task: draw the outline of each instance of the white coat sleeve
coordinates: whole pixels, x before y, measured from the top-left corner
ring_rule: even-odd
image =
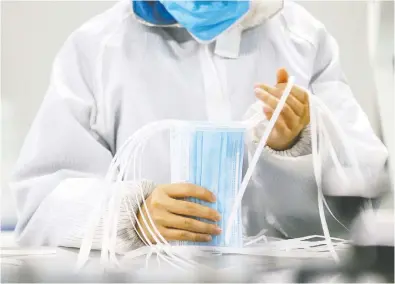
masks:
[[[17,201],[18,221],[16,232],[19,243],[23,245],[41,245],[79,247],[85,232],[90,214],[97,204],[100,191],[106,189],[105,182],[100,185],[113,157],[111,141],[106,141],[95,129],[97,110],[94,94],[94,51],[90,53],[84,52],[80,44],[84,39],[79,35],[73,34],[67,41],[57,56],[54,63],[49,88],[42,104],[27,136],[19,157],[11,186]],[[133,226],[124,206],[122,206],[118,234],[117,246],[129,249],[141,244],[134,231]],[[127,195],[134,197],[141,186],[146,197],[155,186],[149,182],[142,182],[138,184],[126,184]],[[93,248],[100,248],[101,224],[96,231]],[[133,198],[129,209],[136,211],[136,204],[142,200]]]
[[[315,59],[314,70],[309,89],[313,95],[319,97],[324,103],[330,111],[332,117],[338,125],[340,125],[347,140],[347,144],[351,146],[358,161],[360,168],[364,174],[368,174],[370,178],[375,179],[379,178],[380,174],[384,169],[388,154],[386,148],[373,131],[366,115],[359,105],[354,97],[350,88],[346,82],[345,77],[341,69],[337,44],[333,37],[322,27],[318,35],[319,39]],[[311,137],[310,124],[301,133],[298,140],[290,149],[283,151],[275,151],[266,146],[263,156],[281,169],[294,171],[307,170],[306,163],[311,163],[311,159],[307,158],[311,155]],[[349,192],[344,192],[339,184],[334,184],[330,185],[328,181],[325,193],[331,195],[338,195],[359,196],[357,187]],[[249,133],[249,148],[254,150],[263,133],[265,121]],[[258,102],[251,106],[246,116],[252,116],[257,112],[262,112],[261,104]],[[335,148],[339,146],[341,138],[334,133],[329,133],[334,135],[331,139],[334,144]],[[330,171],[325,173],[327,180],[333,181],[337,180],[331,169],[326,169]],[[290,163],[294,164],[291,168],[284,163]],[[368,190],[373,190],[374,184],[372,182],[372,188],[364,188]],[[367,194],[372,196],[372,192]]]
[[[283,228],[276,228],[285,230],[291,236],[300,236],[312,233],[322,233],[311,228],[315,226],[320,229],[320,225],[318,221],[317,198],[317,188],[315,179],[311,149],[311,134],[308,128],[308,133],[302,133],[301,139],[289,150],[282,153],[273,151],[267,148],[264,151],[250,183],[251,189],[257,189],[254,193],[246,192],[246,198],[250,198],[255,205],[255,211],[266,210],[276,217],[277,222]],[[322,28],[318,34],[319,38],[314,61],[314,69],[310,84],[310,89],[314,96],[319,97],[331,111],[333,117],[342,128],[347,141],[353,148],[362,169],[369,167],[370,174],[376,177],[383,171],[387,156],[386,148],[374,133],[364,112],[358,104],[346,82],[340,66],[337,44],[333,38]],[[331,174],[324,167],[323,172],[329,182],[325,184],[323,190],[325,195],[340,196],[361,196],[360,188],[356,187],[345,193],[341,184],[332,184],[333,179],[327,177]],[[255,152],[257,144],[253,133],[247,136],[247,142],[249,157]],[[371,186],[369,196],[378,196],[377,187]],[[338,137],[331,137],[335,144]]]
[[[335,196],[350,196],[377,197],[383,193],[380,184],[382,175],[384,171],[388,155],[387,149],[374,132],[366,115],[355,98],[349,86],[341,69],[338,46],[336,40],[322,27],[319,34],[319,43],[316,56],[314,73],[310,86],[310,90],[314,96],[317,96],[327,106],[334,121],[342,130],[344,137],[342,138],[328,128],[332,143],[336,150],[345,171],[346,176],[356,184],[346,188],[342,187],[341,180],[333,166],[326,166],[323,178],[323,189],[326,195]],[[351,165],[348,157],[345,151],[350,155],[354,156],[362,174],[363,179],[357,178],[355,166]],[[342,139],[347,143],[340,144]],[[345,144],[349,148],[344,148]]]

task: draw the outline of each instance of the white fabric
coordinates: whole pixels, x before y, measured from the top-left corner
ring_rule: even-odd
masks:
[[[361,246],[383,246],[394,247],[395,243],[395,238],[394,209],[381,209],[376,211],[370,210],[364,210],[358,217],[355,221],[352,227],[352,239],[355,244]]]
[[[90,215],[102,190],[106,191],[106,184],[92,187],[92,181],[103,178],[114,154],[130,135],[149,122],[165,119],[207,120],[206,85],[206,64],[200,60],[201,47],[184,29],[148,27],[137,21],[130,12],[129,1],[122,1],[106,12],[89,21],[70,36],[55,59],[50,85],[47,94],[27,137],[18,162],[13,187],[17,200],[19,220],[16,230],[20,244],[33,245],[55,244],[65,246],[79,246]],[[387,158],[386,149],[374,134],[365,115],[355,101],[340,69],[337,45],[321,24],[295,3],[286,2],[284,9],[271,19],[243,32],[239,58],[230,60],[213,55],[214,44],[207,48],[212,57],[212,62],[218,73],[216,86],[220,86],[225,99],[230,103],[232,120],[240,120],[246,111],[255,101],[254,84],[258,82],[276,84],[276,70],[283,66],[296,78],[296,84],[309,89],[324,101],[344,128],[347,138],[353,140],[358,158],[380,172]],[[258,164],[243,201],[243,211],[246,229],[248,235],[270,225],[263,216],[269,211],[289,236],[311,235],[315,232],[314,221],[320,229],[317,207],[316,191],[310,151],[299,145],[307,142],[302,138],[294,147],[302,149],[300,153],[272,152],[267,149]],[[142,177],[157,184],[170,182],[169,136],[163,135],[149,142],[145,150]],[[139,246],[133,227],[124,217],[126,210],[121,208],[120,222],[124,222],[128,233],[117,236],[125,242],[121,246],[128,248]],[[256,145],[250,136],[247,146],[249,154],[254,153]],[[153,184],[143,186],[147,195],[155,188]],[[93,238],[100,240],[100,229]]]

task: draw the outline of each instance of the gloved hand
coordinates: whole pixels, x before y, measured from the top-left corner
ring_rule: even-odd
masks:
[[[293,86],[282,111],[272,131],[266,144],[275,151],[282,151],[290,149],[293,146],[301,131],[309,124],[310,120],[309,101],[308,94],[301,88],[297,86]],[[277,83],[274,87],[264,84],[260,84],[255,87],[255,91],[257,98],[261,100],[265,105],[263,109],[264,113],[268,120],[271,118],[285,88],[288,80],[288,72],[284,69],[279,69],[277,73]]]
[[[192,184],[182,183],[176,184],[160,185],[149,195],[146,201],[148,211],[155,225],[158,230],[166,240],[177,240],[201,242],[207,242],[211,240],[211,235],[217,235],[221,233],[221,229],[214,224],[205,223],[189,217],[198,217],[214,221],[220,221],[220,214],[215,210],[205,206],[188,201],[179,200],[188,197],[194,197],[209,202],[215,202],[216,198],[211,192],[201,187]],[[143,220],[144,216],[152,231],[154,232],[147,216],[146,208],[143,205],[138,213],[138,221],[143,226],[138,228],[138,233],[143,237],[142,231],[149,238],[151,242],[156,243],[153,238]]]

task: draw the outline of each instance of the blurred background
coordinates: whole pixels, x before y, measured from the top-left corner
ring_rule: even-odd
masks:
[[[88,19],[112,6],[117,1],[1,1],[1,123],[2,131],[1,144],[2,148],[1,169],[1,222],[2,230],[13,230],[17,217],[13,198],[7,184],[25,136],[44,96],[48,84],[52,62],[57,52],[70,33]],[[368,116],[375,131],[388,147],[390,152],[390,171],[394,177],[394,65],[394,1],[332,1],[298,1],[317,18],[325,24],[327,28],[338,41],[343,68],[356,97]]]

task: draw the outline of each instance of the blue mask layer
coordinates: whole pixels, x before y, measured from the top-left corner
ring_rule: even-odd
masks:
[[[183,1],[159,0],[173,18],[193,36],[198,40],[204,42],[209,42],[216,39],[219,35],[239,21],[248,11],[250,6],[250,1],[244,0],[222,1]]]
[[[221,219],[217,224],[223,231],[222,235],[214,236],[211,242],[205,243],[181,242],[184,245],[221,246],[225,246],[225,233],[226,223],[229,217],[237,191],[241,183],[242,168],[244,152],[244,135],[245,131],[242,129],[228,131],[225,129],[208,128],[210,129],[199,130],[193,131],[190,137],[189,154],[189,174],[188,182],[201,186],[208,189],[214,193],[217,199],[217,203],[209,203],[192,197],[191,201],[207,206],[216,210],[220,213]],[[241,215],[239,211],[233,227],[230,243],[226,246],[237,247],[242,247],[242,232]],[[207,219],[202,221],[209,222]]]
[[[151,24],[160,26],[171,25],[178,23],[167,11],[163,5],[158,1],[132,1],[132,5],[133,11],[138,17],[147,22]]]

